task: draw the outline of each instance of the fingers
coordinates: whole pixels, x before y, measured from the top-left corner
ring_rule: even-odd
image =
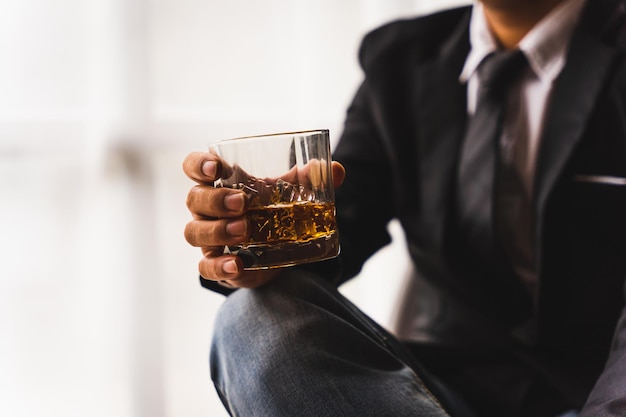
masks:
[[[221,248],[207,250],[210,255],[203,257],[199,264],[199,270],[202,277],[209,280],[216,281],[221,285],[230,288],[255,288],[264,284],[272,280],[278,275],[279,271],[275,269],[271,270],[244,271],[242,261],[236,256],[232,255],[216,256],[218,249],[221,253]]]
[[[223,281],[223,285],[233,288],[258,286],[267,279],[263,274],[252,274],[244,273],[242,278],[243,266],[242,261],[234,255],[223,255],[223,246],[240,244],[248,239],[249,230],[247,221],[243,216],[247,208],[247,198],[242,191],[225,188],[213,188],[213,183],[227,167],[216,156],[209,153],[196,152],[188,155],[183,162],[183,170],[188,177],[199,184],[191,189],[187,197],[187,207],[193,215],[194,219],[186,225],[184,233],[186,241],[194,246],[203,248],[204,255],[199,265],[199,271],[203,277],[217,281]]]
[[[268,270],[244,271],[241,259],[234,255],[222,255],[223,251],[223,247],[215,247],[211,248],[203,248],[203,252],[204,256],[199,263],[199,271],[202,277],[209,280],[216,281],[222,285],[229,288],[255,288],[268,282],[278,275],[279,270]]]
[[[197,217],[212,217],[216,218],[223,217],[235,217],[243,215],[246,210],[247,203],[247,199],[245,195],[242,191],[225,188],[217,188],[207,185],[197,185],[191,189],[188,194],[186,203],[188,208],[192,214]]]
[[[248,221],[244,218],[240,217],[232,219],[204,220],[200,219],[191,221],[186,225],[184,233],[185,238],[189,244],[195,247],[208,247],[240,244],[249,238],[249,226]]]
[[[223,247],[216,247],[212,248],[202,248],[205,255],[200,261],[198,267],[200,274],[203,278],[215,281],[230,280],[236,280],[243,270],[243,265],[241,259],[233,255],[226,255],[220,256],[223,252]]]
[[[250,228],[247,220],[243,216],[247,210],[248,200],[243,191],[226,188],[214,188],[212,183],[224,174],[228,177],[233,174],[233,168],[224,163],[215,155],[204,152],[196,152],[188,155],[183,162],[183,170],[188,177],[199,184],[188,192],[187,205],[194,218],[185,228],[185,239],[193,246],[202,248],[204,255],[199,264],[200,274],[206,279],[216,281],[227,288],[254,288],[269,282],[279,274],[279,270],[244,271],[241,259],[236,256],[223,254],[224,246],[241,244],[249,238]],[[339,187],[345,178],[345,168],[337,162],[332,162],[332,175],[334,187]],[[247,176],[242,174],[242,179]]]
[[[206,152],[193,152],[187,156],[183,162],[183,169],[186,175],[191,179],[201,184],[211,184],[221,176],[223,170],[233,170],[224,165],[217,156]],[[335,187],[340,186],[345,177],[345,168],[338,162],[332,160],[332,174]],[[287,173],[286,177],[290,176]]]
[[[183,162],[183,170],[189,178],[201,184],[209,184],[219,178],[221,169],[222,169],[220,160],[216,156],[206,152],[193,152],[186,157]]]

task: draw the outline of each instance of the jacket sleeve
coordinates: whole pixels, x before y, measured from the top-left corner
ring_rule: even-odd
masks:
[[[348,110],[343,134],[334,152],[333,158],[343,164],[346,170],[346,179],[336,192],[337,219],[341,244],[341,258],[343,269],[339,284],[357,274],[366,260],[379,249],[391,241],[387,228],[388,223],[394,216],[393,198],[394,188],[390,173],[391,165],[387,150],[383,143],[380,127],[375,121],[371,111],[372,101],[366,80],[361,86]]]

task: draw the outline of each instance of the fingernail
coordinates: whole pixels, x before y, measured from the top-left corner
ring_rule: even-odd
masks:
[[[233,237],[244,236],[246,232],[247,227],[247,223],[243,220],[237,220],[232,222],[231,222],[226,225],[226,230],[227,234]]]
[[[238,272],[238,268],[237,264],[235,260],[229,260],[225,262],[224,262],[222,266],[223,272],[229,274],[233,274]]]
[[[212,178],[216,178],[217,170],[217,166],[216,162],[209,160],[203,162],[202,167],[202,173],[208,177]]]
[[[232,211],[239,212],[243,210],[245,201],[244,199],[244,195],[240,193],[235,194],[231,194],[227,195],[224,199],[224,204],[226,208]]]

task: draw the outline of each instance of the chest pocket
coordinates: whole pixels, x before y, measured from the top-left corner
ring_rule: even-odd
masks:
[[[626,178],[618,177],[578,175],[574,177],[570,189],[571,195],[572,227],[578,231],[582,238],[590,240],[602,246],[608,245],[626,248]]]

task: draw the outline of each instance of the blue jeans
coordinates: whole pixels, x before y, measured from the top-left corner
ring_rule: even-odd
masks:
[[[292,268],[271,284],[255,290],[239,290],[229,296],[218,313],[211,351],[211,373],[218,393],[229,413],[234,416],[300,417],[377,416],[406,416],[449,417],[442,404],[448,400],[448,393],[440,393],[436,381],[424,382],[421,371],[395,339],[361,312],[333,288],[307,272]]]
[[[421,367],[397,340],[360,311],[334,288],[309,272],[291,268],[269,285],[253,290],[239,290],[228,296],[217,316],[211,352],[211,375],[223,404],[232,416],[303,417],[366,417],[370,416],[417,417],[474,417],[462,400]]]

